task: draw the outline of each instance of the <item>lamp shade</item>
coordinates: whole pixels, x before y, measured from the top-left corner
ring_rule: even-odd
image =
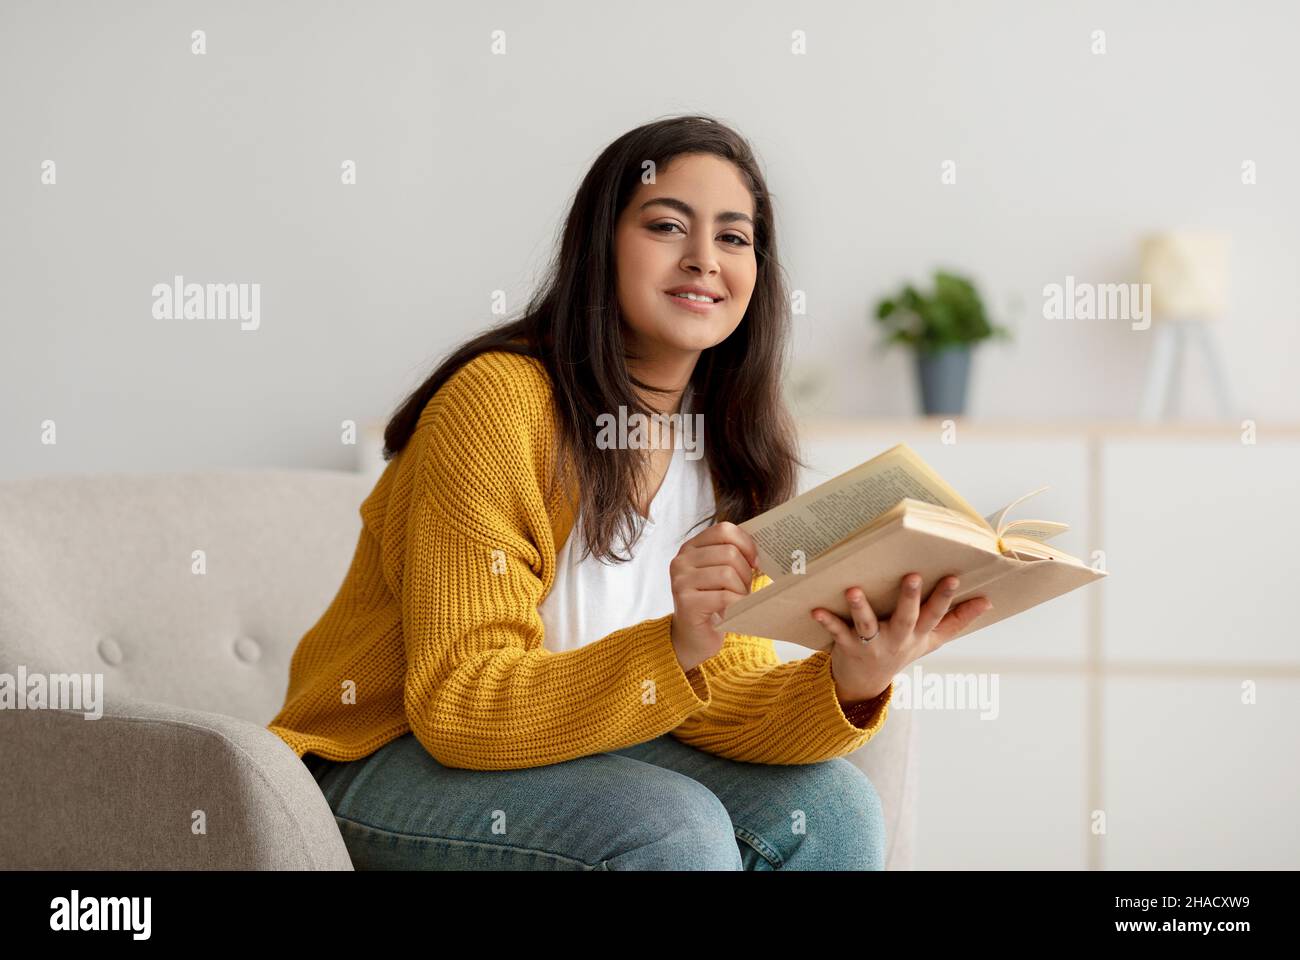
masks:
[[[1228,271],[1228,238],[1225,234],[1203,231],[1170,231],[1150,234],[1140,239],[1140,267],[1141,283],[1150,284],[1152,317],[1156,319],[1181,320],[1212,320],[1222,315],[1226,307]]]

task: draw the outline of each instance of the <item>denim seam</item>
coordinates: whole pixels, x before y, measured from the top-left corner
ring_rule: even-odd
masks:
[[[783,858],[775,848],[756,834],[740,826],[735,826],[736,837],[748,844],[777,869],[784,863]]]
[[[530,854],[580,866],[587,870],[608,869],[604,863],[593,865],[577,859],[548,851],[511,844],[500,844],[430,835],[412,834],[388,830],[365,822],[335,814],[336,821],[341,825],[348,825],[370,831],[374,833],[407,840],[444,843],[498,851],[503,849],[518,853]]]

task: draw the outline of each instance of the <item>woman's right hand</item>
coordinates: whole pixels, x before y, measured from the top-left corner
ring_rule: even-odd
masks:
[[[723,521],[708,528],[684,544],[668,566],[674,605],[671,627],[671,641],[683,670],[687,671],[720,652],[725,640],[725,630],[715,625],[715,619],[721,616],[731,604],[748,595],[757,561],[757,546],[751,535],[734,523]]]

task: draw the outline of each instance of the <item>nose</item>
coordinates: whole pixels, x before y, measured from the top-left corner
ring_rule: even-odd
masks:
[[[720,268],[717,260],[711,249],[707,248],[700,251],[692,250],[687,252],[682,258],[681,265],[684,269],[699,273],[706,276],[710,276],[719,272]]]

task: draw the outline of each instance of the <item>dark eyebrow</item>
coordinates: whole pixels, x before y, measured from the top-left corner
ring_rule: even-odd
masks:
[[[692,219],[696,216],[694,209],[688,204],[680,199],[669,197],[657,197],[643,203],[639,209],[643,211],[646,207],[656,204],[664,205],[679,211]],[[743,221],[754,227],[753,219],[746,214],[736,211],[724,211],[717,214],[715,220],[720,223],[729,223]]]

